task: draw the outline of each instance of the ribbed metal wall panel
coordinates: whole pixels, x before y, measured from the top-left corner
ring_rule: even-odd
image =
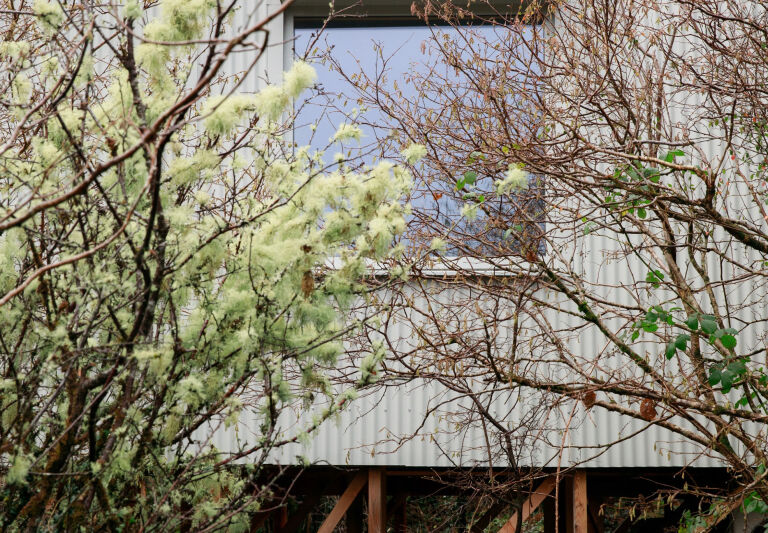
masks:
[[[452,397],[450,392],[434,383],[416,381],[360,398],[338,416],[321,427],[307,446],[295,445],[283,447],[272,456],[272,461],[282,464],[295,462],[298,455],[314,463],[421,467],[480,466],[485,465],[504,466],[508,465],[493,437],[488,448],[482,424],[478,422],[457,428],[449,415],[466,409],[468,403],[456,400],[447,403],[433,414],[427,414],[436,404]],[[535,431],[542,429],[541,434],[527,437],[520,446],[517,465],[549,467],[580,465],[587,467],[624,467],[721,466],[721,461],[703,454],[700,447],[684,441],[680,436],[651,424],[596,408],[586,411],[579,402],[565,402],[560,409],[550,411]],[[543,401],[538,393],[527,392],[505,419],[514,431],[516,422],[524,419],[529,409]],[[596,335],[584,334],[576,341],[580,351],[586,355],[599,353],[605,342]],[[401,321],[388,333],[406,341],[414,337],[410,327]],[[285,424],[288,433],[306,425],[311,417],[304,415],[294,424]],[[637,436],[603,450],[597,447],[636,433],[642,432]],[[552,313],[552,324],[567,320],[564,314]],[[402,444],[398,439],[414,435]],[[415,300],[414,306],[426,303]],[[499,413],[505,405],[497,405]]]

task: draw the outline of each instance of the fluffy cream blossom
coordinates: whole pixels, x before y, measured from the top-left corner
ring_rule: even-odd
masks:
[[[262,118],[271,121],[277,120],[290,103],[289,97],[283,87],[271,85],[263,89],[256,94],[255,101],[256,108],[260,114]]]
[[[140,17],[142,12],[142,8],[138,0],[127,0],[123,5],[123,16],[127,19],[135,19]]]
[[[317,77],[316,71],[313,67],[302,61],[296,61],[293,65],[291,69],[284,74],[284,84],[285,92],[292,98],[297,98],[302,91],[312,86]]]
[[[25,56],[29,53],[30,47],[29,43],[24,41],[5,41],[0,43],[0,59],[5,59],[13,61]]]
[[[31,461],[28,455],[21,453],[10,460],[10,467],[6,473],[5,480],[8,484],[27,484],[26,477],[29,471],[31,465]]]
[[[35,0],[32,6],[32,10],[45,30],[49,32],[52,32],[56,30],[61,26],[64,19],[64,13],[58,2],[47,0]]]
[[[404,150],[401,153],[405,159],[408,164],[414,164],[420,160],[426,155],[427,151],[425,146],[421,144],[412,143]]]
[[[503,194],[520,190],[524,190],[528,188],[528,173],[524,171],[517,165],[510,165],[504,179],[502,180],[497,180],[495,183],[498,194]]]
[[[477,216],[477,204],[466,203],[461,210],[461,216],[469,220],[474,220]]]
[[[333,137],[332,136],[331,142],[343,141],[348,140],[354,140],[359,141],[362,135],[362,130],[358,126],[351,124],[346,123],[342,123],[337,130]]]
[[[25,74],[19,74],[13,79],[12,86],[13,92],[17,103],[23,105],[29,101],[33,87],[31,82]]]
[[[201,114],[205,116],[205,125],[208,131],[216,135],[225,135],[230,133],[234,129],[236,125],[242,121],[245,113],[255,107],[253,96],[241,94],[237,94],[226,97],[218,95],[210,97],[205,103],[202,109]]]
[[[440,238],[433,238],[431,241],[430,246],[430,250],[435,251],[444,251],[446,247],[446,241]]]
[[[195,200],[201,207],[205,207],[209,203],[210,199],[210,195],[206,191],[200,190],[194,194]]]

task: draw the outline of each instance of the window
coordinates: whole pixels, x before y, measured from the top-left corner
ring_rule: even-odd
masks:
[[[423,249],[436,237],[451,235],[445,254],[452,256],[500,256],[516,254],[522,257],[543,253],[542,179],[529,176],[528,187],[512,195],[496,194],[496,182],[504,177],[509,169],[502,144],[496,159],[487,157],[489,147],[472,144],[472,132],[465,131],[460,121],[453,118],[453,110],[443,106],[445,100],[487,116],[487,128],[497,127],[498,116],[473,83],[472,72],[458,72],[447,59],[453,52],[482,62],[477,72],[489,70],[488,66],[498,64],[500,77],[506,74],[503,54],[509,45],[504,27],[490,23],[463,27],[459,30],[450,26],[430,26],[401,19],[383,19],[374,17],[334,23],[323,28],[319,19],[295,19],[294,24],[294,49],[297,56],[305,58],[316,66],[319,76],[317,93],[299,104],[295,137],[298,144],[326,150],[324,164],[331,165],[340,160],[349,165],[370,164],[381,158],[400,158],[398,153],[411,142],[435,146],[447,155],[415,168],[415,189],[410,199],[413,210],[406,241],[412,249]],[[337,128],[341,123],[356,123],[364,135],[360,142],[330,142]],[[443,134],[439,138],[424,137],[419,120],[428,122]],[[522,113],[520,120],[523,126],[535,131],[535,119]],[[514,94],[507,94],[500,105],[520,108]]]

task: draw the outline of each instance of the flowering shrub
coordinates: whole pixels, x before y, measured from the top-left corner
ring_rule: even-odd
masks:
[[[239,28],[235,21],[247,5],[222,6],[209,0],[164,0],[149,15],[138,1],[112,6],[85,1],[74,6],[37,0],[17,13],[0,15],[7,41],[0,50],[6,96],[0,104],[0,309],[0,523],[3,529],[161,529],[230,527],[233,531],[248,529],[251,515],[274,494],[258,479],[260,465],[275,446],[298,439],[313,427],[293,428],[280,425],[280,413],[297,402],[327,400],[314,416],[313,428],[355,396],[353,390],[335,391],[323,369],[332,367],[364,315],[350,319],[349,307],[365,293],[366,261],[382,262],[393,255],[392,239],[404,229],[402,198],[411,185],[408,171],[385,162],[353,172],[341,164],[331,171],[319,168],[320,155],[290,144],[283,135],[294,99],[315,81],[313,67],[299,61],[285,73],[283,82],[251,93],[240,82],[248,73],[225,73],[226,58],[234,52],[261,53],[266,45],[264,27],[272,15]],[[228,450],[218,451],[211,445],[214,432],[238,423],[244,410],[260,422]],[[368,383],[384,353],[380,346],[367,347],[359,384]]]

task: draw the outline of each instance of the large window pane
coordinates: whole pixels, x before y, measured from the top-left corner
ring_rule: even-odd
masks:
[[[309,26],[297,27],[295,34],[295,54],[312,62],[318,70],[319,80],[316,93],[298,105],[298,117],[295,138],[298,144],[326,150],[324,164],[334,164],[341,154],[347,164],[373,164],[380,158],[398,158],[398,152],[411,140],[390,135],[394,128],[402,130],[401,118],[415,113],[434,114],[450,121],[450,110],[442,108],[440,98],[430,96],[429,91],[442,90],[467,106],[474,106],[482,113],[484,104],[475,91],[468,72],[456,72],[446,59],[448,47],[460,40],[463,53],[472,55],[480,61],[494,63],[505,48],[499,44],[506,34],[503,28],[491,25],[460,28],[417,25],[404,26],[376,25],[318,28]],[[452,151],[458,158],[437,171],[427,169],[417,175],[416,187],[410,199],[414,212],[409,224],[408,243],[414,248],[448,232],[467,247],[451,246],[447,253],[454,255],[466,253],[470,249],[477,253],[498,254],[520,251],[521,247],[538,250],[539,245],[533,242],[542,229],[539,220],[541,186],[539,180],[532,179],[528,190],[514,196],[494,194],[494,182],[503,176],[506,170],[475,172],[467,169],[479,155],[473,146],[464,145]],[[364,135],[360,142],[330,142],[340,123],[356,123]],[[483,199],[476,218],[470,220],[462,215],[462,206]],[[473,183],[456,187],[467,171]],[[510,103],[516,96],[509,94]],[[464,127],[457,122],[454,128]],[[520,236],[529,242],[521,243]],[[532,117],[519,118],[532,121]]]

